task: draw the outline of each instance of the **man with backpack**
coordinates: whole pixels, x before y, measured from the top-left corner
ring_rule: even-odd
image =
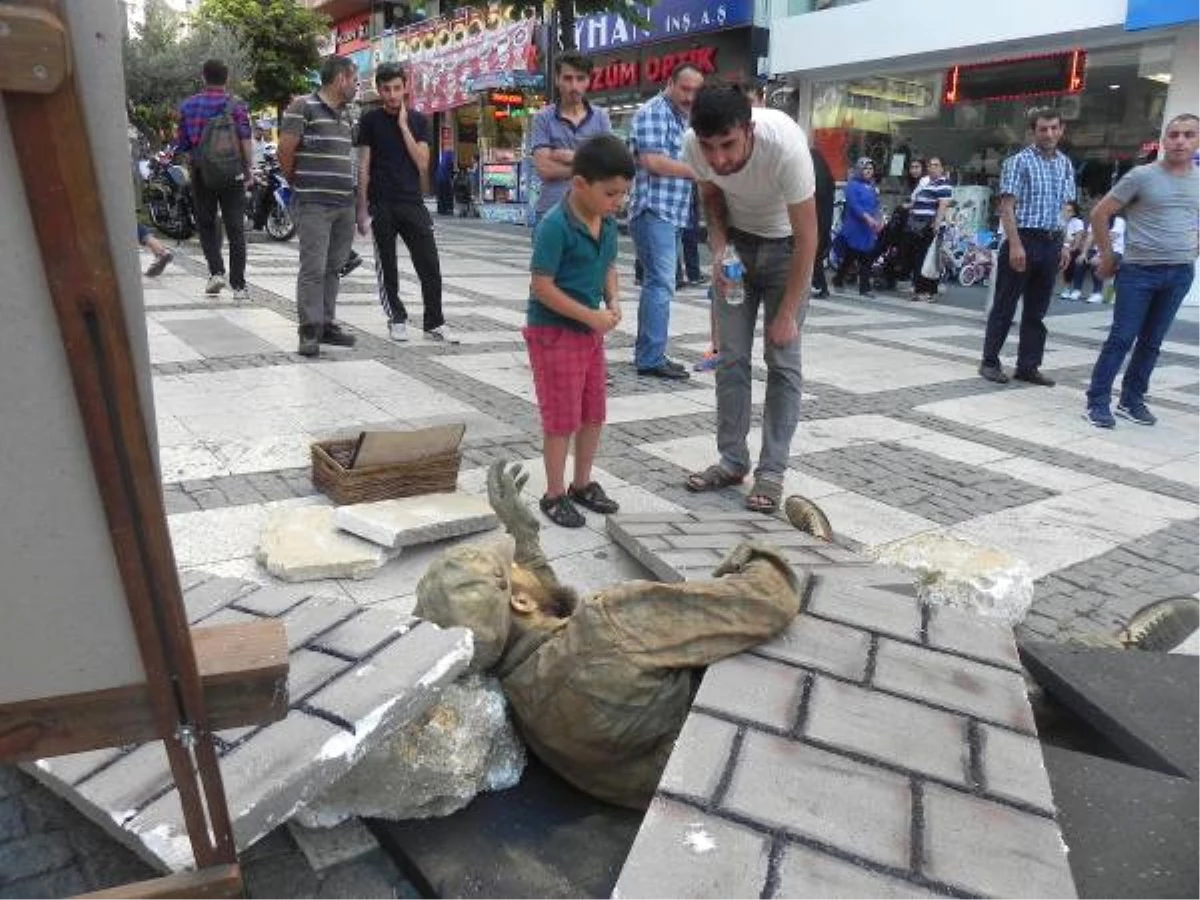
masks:
[[[176,151],[190,153],[193,199],[198,232],[210,274],[205,290],[206,295],[217,295],[226,284],[226,273],[217,225],[218,209],[229,241],[229,280],[235,302],[247,301],[249,297],[245,282],[246,251],[245,226],[245,190],[252,178],[253,143],[247,106],[227,92],[228,68],[220,59],[208,59],[203,66],[204,90],[187,98],[181,105]]]

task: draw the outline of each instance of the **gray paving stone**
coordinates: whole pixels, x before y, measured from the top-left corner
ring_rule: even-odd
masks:
[[[364,823],[359,818],[350,818],[330,828],[313,829],[304,827],[293,821],[288,823],[288,830],[312,869],[318,873],[378,850],[379,844]]]
[[[1072,897],[1076,895],[1060,830],[1053,820],[1016,810],[976,797],[929,784],[924,788],[924,873],[935,880],[969,892],[991,897]]]
[[[778,883],[771,897],[822,900],[826,898],[920,898],[941,896],[905,881],[869,870],[858,864],[846,861],[798,844],[789,844],[782,854],[778,869]]]
[[[277,617],[312,596],[311,590],[298,585],[268,585],[247,594],[236,601],[236,607],[262,616]]]
[[[94,888],[109,885],[90,885],[78,867],[73,865],[10,882],[0,880],[0,898],[67,897],[78,895]],[[4,863],[0,859],[0,868]],[[0,847],[0,855],[4,851]]]
[[[228,605],[212,613],[196,624],[203,627],[218,627],[247,624],[260,620],[262,618]]]
[[[875,687],[980,717],[1029,734],[1036,733],[1023,679],[1018,673],[935,651],[884,639],[879,644],[873,683]]]
[[[278,618],[284,624],[287,636],[289,652],[305,644],[318,635],[340,624],[357,613],[359,608],[351,601],[332,597],[311,597],[294,607]]]
[[[770,840],[767,836],[689,807],[656,797],[648,810],[613,892],[613,897],[664,898],[756,898],[761,896],[767,877]]]
[[[293,705],[304,700],[310,694],[327,684],[354,664],[327,654],[301,648],[289,654],[289,667],[288,680],[289,702]]]
[[[659,791],[667,791],[703,803],[712,801],[730,755],[737,732],[735,725],[693,711],[688,717],[677,739],[659,784]]]
[[[0,873],[3,873],[4,883],[11,884],[62,868],[71,863],[73,854],[65,833],[54,832],[43,834],[35,834],[0,844]]]
[[[198,622],[213,612],[225,606],[239,597],[255,589],[255,584],[240,579],[219,577],[209,579],[185,591],[183,597],[189,622]]]
[[[867,567],[865,570],[832,568],[822,569],[812,591],[806,611],[858,627],[915,641],[919,639],[921,626],[920,604],[915,595],[907,596],[896,590],[881,589],[895,585],[908,588],[908,580],[881,567]]]
[[[23,804],[15,797],[0,799],[0,844],[22,837],[26,834],[23,811]],[[4,873],[0,872],[1,879]]]
[[[38,761],[35,765],[44,773],[48,774],[65,785],[74,785],[91,775],[98,769],[120,757],[127,751],[121,748],[104,748],[98,750],[47,758]]]
[[[166,752],[162,742],[156,741],[141,745],[106,768],[77,785],[76,789],[84,802],[92,805],[119,824],[130,818],[156,795],[171,785],[173,781]]]
[[[935,604],[930,606],[927,626],[928,646],[964,654],[992,663],[1019,670],[1020,664],[1012,629],[1003,624],[985,618],[976,614]]]
[[[987,725],[978,727],[985,789],[989,794],[1021,802],[1051,814],[1056,810],[1042,753],[1042,747],[1037,739]]]
[[[722,556],[734,547],[742,538],[741,532],[726,532],[719,534],[664,534],[664,540],[672,547],[682,550],[714,550]]]
[[[786,629],[767,642],[759,645],[752,652],[756,655],[765,656],[857,681],[865,677],[871,637],[864,631],[802,614],[793,619]]]
[[[781,828],[888,866],[907,869],[910,857],[911,829],[911,795],[909,779],[823,750],[753,731],[747,733],[723,807],[771,828]]]
[[[791,730],[798,717],[806,673],[802,670],[761,658],[743,654],[727,658],[709,666],[693,702],[693,706],[726,713],[780,730]]]
[[[804,736],[828,745],[878,759],[896,766],[965,786],[969,785],[970,754],[967,739],[967,722],[965,718],[931,709],[899,698],[818,676],[810,696]]]
[[[330,650],[349,657],[361,658],[369,655],[382,645],[409,631],[418,620],[412,616],[389,607],[368,607],[352,618],[328,631],[313,641],[313,646]]]

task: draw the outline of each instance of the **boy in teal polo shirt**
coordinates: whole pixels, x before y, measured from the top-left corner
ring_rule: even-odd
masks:
[[[538,505],[546,516],[563,527],[582,527],[586,522],[575,503],[602,514],[616,513],[618,506],[590,476],[606,414],[606,364],[603,336],[621,321],[615,258],[617,254],[617,228],[614,216],[624,200],[636,168],[625,143],[610,134],[585,140],[574,152],[570,192],[540,220],[535,231],[530,295],[525,335],[544,432],[543,458],[548,489]],[[565,485],[565,466],[574,436],[574,479]]]

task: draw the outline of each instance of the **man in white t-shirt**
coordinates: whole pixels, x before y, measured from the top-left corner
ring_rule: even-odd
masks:
[[[753,108],[743,92],[732,86],[712,85],[700,89],[692,108],[691,129],[684,137],[683,161],[694,168],[705,209],[713,267],[721,362],[716,372],[719,462],[688,477],[686,486],[693,491],[713,490],[743,482],[751,464],[747,442],[751,412],[751,353],[760,305],[764,308],[764,357],[768,370],[760,455],[746,508],[770,514],[778,509],[794,431],[799,420],[801,395],[801,327],[807,310],[817,238],[814,171],[806,137],[795,121],[779,110]],[[721,259],[731,244],[745,267],[744,302],[733,306],[724,300],[728,284],[721,271]]]

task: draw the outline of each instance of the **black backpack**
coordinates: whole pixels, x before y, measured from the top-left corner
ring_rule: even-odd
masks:
[[[199,142],[194,150],[193,161],[199,170],[204,186],[211,190],[219,190],[231,187],[243,177],[245,169],[241,143],[231,111],[235,99],[228,97],[221,111],[207,121],[203,128]]]

